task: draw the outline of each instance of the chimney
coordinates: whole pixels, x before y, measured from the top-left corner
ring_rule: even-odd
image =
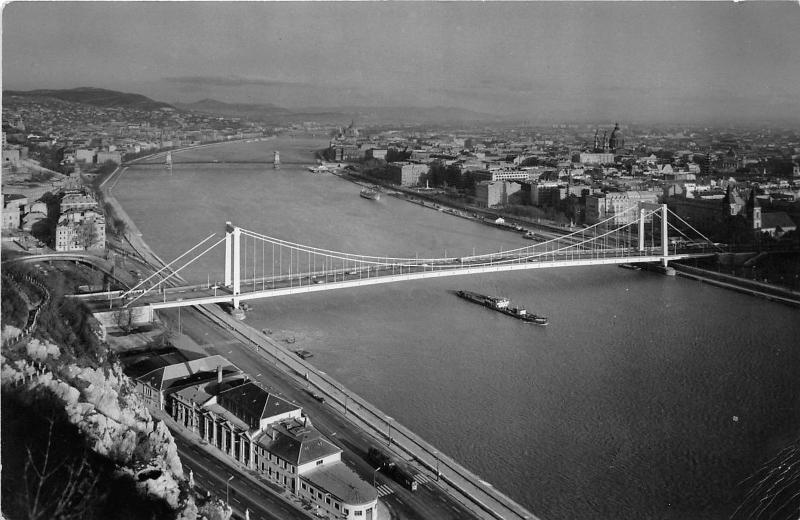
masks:
[[[222,382],[222,369],[221,365],[217,367],[217,382],[220,383]]]

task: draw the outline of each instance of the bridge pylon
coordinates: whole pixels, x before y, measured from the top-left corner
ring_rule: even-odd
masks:
[[[645,241],[645,211],[661,211],[661,235],[662,265],[667,268],[669,251],[668,226],[668,209],[667,204],[659,204],[644,202],[640,202],[639,207],[639,251],[642,252],[646,250]]]
[[[224,282],[225,286],[232,288],[233,296],[233,307],[239,309],[239,296],[241,293],[241,268],[240,264],[241,256],[241,229],[228,221],[225,226],[225,277]]]

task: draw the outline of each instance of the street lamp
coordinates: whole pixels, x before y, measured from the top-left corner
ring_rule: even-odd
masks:
[[[234,479],[234,476],[231,475],[227,480],[226,483],[226,506],[229,507],[229,485],[230,481]]]
[[[380,472],[381,467],[377,467],[373,472],[373,487],[376,488],[377,488],[376,483],[376,475],[379,470]]]

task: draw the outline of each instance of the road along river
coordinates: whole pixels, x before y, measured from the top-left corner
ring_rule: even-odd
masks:
[[[609,267],[591,267],[447,278],[293,296],[256,302],[246,321],[292,348],[311,350],[313,365],[390,414],[386,427],[404,425],[543,518],[728,518],[747,490],[738,484],[789,442],[798,425],[800,353],[796,347],[800,329],[797,310],[687,280]],[[378,203],[358,197],[358,187],[336,177],[310,174],[301,163],[314,164],[310,151],[325,145],[317,140],[281,138],[272,141],[224,145],[175,155],[173,174],[152,166],[129,168],[113,191],[140,229],[146,242],[163,258],[171,260],[228,221],[264,234],[329,249],[376,255],[466,255],[526,245],[522,237],[384,196]],[[461,300],[451,294],[455,288],[505,296],[551,318],[548,328],[533,327]],[[183,273],[190,282],[222,279],[222,251]],[[187,160],[268,160],[276,148],[288,164],[276,171],[266,164],[180,164],[182,154]]]

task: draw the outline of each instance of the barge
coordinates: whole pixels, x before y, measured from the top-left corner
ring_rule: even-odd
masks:
[[[482,305],[496,311],[521,320],[526,322],[544,326],[548,324],[548,319],[547,317],[529,313],[524,308],[510,307],[510,301],[508,298],[484,295],[469,291],[460,290],[456,292],[457,296],[477,304]]]

